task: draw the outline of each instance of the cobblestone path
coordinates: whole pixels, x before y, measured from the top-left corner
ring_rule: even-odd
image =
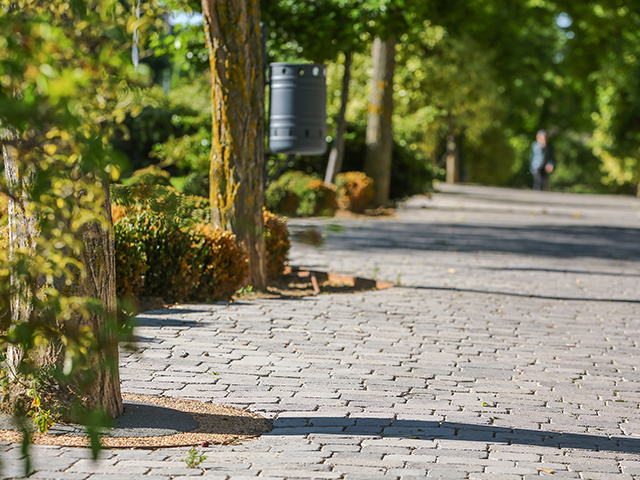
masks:
[[[435,196],[411,198],[390,218],[320,219],[290,221],[295,238],[305,239],[314,231],[323,238],[321,246],[295,242],[290,263],[388,280],[399,285],[390,289],[345,295],[322,295],[296,300],[269,300],[209,305],[186,305],[140,315],[138,352],[121,354],[121,373],[125,392],[190,398],[244,407],[275,419],[275,430],[255,441],[203,449],[207,459],[193,470],[185,467],[186,447],[151,450],[105,450],[97,464],[90,461],[87,449],[34,447],[36,478],[80,480],[161,479],[415,479],[640,479],[640,200],[628,197],[587,196],[443,185]],[[19,446],[0,444],[4,476],[20,475]]]

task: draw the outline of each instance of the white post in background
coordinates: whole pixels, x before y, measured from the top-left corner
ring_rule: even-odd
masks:
[[[139,63],[139,34],[136,28],[133,33],[132,61],[137,70]],[[136,1],[136,18],[139,19],[141,15],[141,9],[140,0]]]

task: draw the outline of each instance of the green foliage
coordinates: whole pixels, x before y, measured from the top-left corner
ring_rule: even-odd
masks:
[[[206,235],[191,228],[180,227],[179,222],[151,212],[141,212],[133,216],[125,218],[115,225],[116,237],[116,265],[119,293],[132,295],[157,296],[169,302],[180,302],[205,296],[212,299],[224,297],[228,293],[224,287],[221,292],[214,290],[216,267],[224,267],[228,269],[224,274],[235,278],[235,285],[230,285],[231,293],[235,292],[242,281],[242,270],[245,262],[242,254],[232,255],[235,244],[231,242],[216,245],[214,233]],[[224,273],[218,270],[219,275]]]
[[[41,405],[41,400],[35,389],[31,389],[26,393],[33,399],[31,403],[31,408],[27,414],[31,417],[37,430],[41,433],[46,433],[51,426],[53,426],[54,422],[52,418],[50,410],[45,410]]]
[[[181,195],[168,187],[148,185],[142,176],[138,184],[127,187],[120,185],[111,186],[116,204],[112,207],[116,244],[116,279],[118,295],[131,297],[146,296],[159,296],[167,301],[204,300],[208,301],[229,298],[234,294],[245,278],[248,266],[246,256],[231,233],[214,228],[210,225],[210,204],[206,198]],[[270,278],[278,278],[283,272],[290,244],[285,220],[265,211],[264,216],[264,234],[267,247],[267,267]],[[155,178],[155,173],[146,179]]]
[[[138,179],[138,183],[130,186],[113,185],[114,200],[117,204],[113,209],[115,222],[116,254],[116,274],[118,294],[130,296],[158,296],[169,302],[191,300],[213,300],[230,297],[242,283],[247,272],[246,256],[231,233],[215,229],[208,223],[210,213],[208,199],[179,194],[170,187],[152,184],[157,177],[164,181],[165,176],[153,168],[143,174],[131,178]]]
[[[318,175],[310,175],[297,171],[289,171],[270,184],[266,192],[266,205],[269,210],[288,215],[307,216],[332,216],[337,208],[336,194],[334,190],[324,184]]]
[[[154,56],[167,59],[171,66],[171,81],[172,87],[187,80],[192,81],[205,74],[205,70],[209,68],[209,57],[205,42],[205,33],[201,25],[174,25],[171,34],[151,38],[150,47],[153,51]],[[202,9],[199,3],[196,8]]]
[[[555,190],[579,193],[614,193],[615,191],[612,187],[603,183],[603,177],[600,168],[600,160],[593,154],[592,150],[583,140],[582,136],[574,131],[569,131],[550,139],[556,151],[557,160],[555,169],[550,178],[551,188]],[[618,193],[633,193],[628,191],[626,192],[619,186]]]
[[[189,451],[187,457],[183,460],[187,465],[188,468],[195,468],[207,458],[205,455],[199,453],[196,447],[192,447]]]
[[[263,213],[264,223],[264,236],[267,255],[267,274],[269,279],[278,279],[283,275],[288,255],[291,245],[289,234],[286,224],[286,218],[282,218],[264,209]]]
[[[368,38],[366,14],[361,1],[321,0],[312,2],[301,0],[281,0],[277,1],[261,0],[261,12],[269,31],[267,46],[271,61],[297,62],[303,60],[323,63],[335,59],[340,52],[362,49]]]
[[[122,181],[125,186],[139,186],[143,185],[156,186],[170,186],[170,174],[154,165],[137,170],[127,179]]]
[[[116,257],[116,289],[118,296],[133,297],[137,297],[142,294],[144,286],[145,275],[149,267],[148,264],[145,246],[134,233],[134,227],[129,220],[125,220],[117,223],[114,226]]]
[[[392,155],[390,198],[395,199],[400,199],[408,196],[425,193],[431,190],[433,180],[436,176],[436,171],[432,163],[423,155],[416,154],[418,146],[406,145],[401,145],[398,141],[394,141]],[[345,154],[343,170],[348,171],[362,171],[366,151],[365,142],[365,127],[349,123],[345,137]]]
[[[8,219],[8,197],[0,192],[0,226],[2,226]]]
[[[465,178],[468,182],[487,185],[494,185],[503,186],[513,184],[514,173],[513,168],[515,156],[515,152],[503,130],[496,128],[488,128],[475,141],[467,138],[466,143],[462,145],[465,161]],[[526,157],[526,173],[528,173],[528,156]]]
[[[197,196],[183,195],[170,186],[160,185],[153,183],[157,173],[139,177],[141,181],[137,184],[127,185],[116,184],[111,186],[111,195],[114,203],[118,208],[113,209],[114,220],[140,212],[148,211],[172,219],[181,226],[191,226],[196,223],[208,222],[210,218],[209,202],[206,198]],[[160,178],[164,178],[161,174]]]
[[[208,172],[211,124],[210,87],[203,75],[185,85],[178,86],[165,95],[160,87],[149,88],[139,97],[138,111],[128,115],[123,119],[126,130],[113,138],[113,145],[128,157],[135,170],[159,163],[163,166],[172,166],[181,172],[196,171]]]
[[[47,2],[39,0],[24,0],[20,2],[1,2],[0,14],[0,142],[4,150],[14,159],[18,177],[9,182],[0,179],[0,191],[15,199],[29,204],[28,214],[37,224],[37,234],[28,247],[13,242],[11,256],[0,252],[0,315],[5,329],[0,339],[2,352],[13,346],[23,351],[22,360],[17,366],[18,379],[8,388],[15,414],[25,416],[30,406],[19,404],[26,399],[18,393],[32,389],[31,382],[40,375],[42,367],[34,360],[42,350],[53,346],[61,352],[60,364],[56,364],[51,380],[62,391],[71,391],[74,395],[64,405],[67,416],[71,405],[79,403],[100,372],[117,367],[117,362],[108,352],[114,352],[115,313],[98,299],[78,295],[79,286],[87,277],[81,259],[85,250],[83,234],[89,228],[109,229],[105,183],[119,176],[121,156],[108,143],[127,115],[139,113],[136,101],[139,89],[146,81],[144,67],[136,71],[131,62],[131,36],[134,26],[129,4],[115,0],[82,0]],[[142,1],[142,8],[147,14],[135,25],[143,36],[154,20],[158,8]],[[32,409],[41,427],[47,424],[48,399],[37,387],[36,391],[42,403]],[[20,300],[23,315],[8,308],[10,299]],[[23,454],[27,456],[26,473],[31,474],[28,460],[29,434],[23,440]],[[87,414],[76,418],[90,428],[94,418]],[[88,324],[105,326],[91,329]]]
[[[242,287],[237,291],[237,295],[241,296],[250,295],[252,292],[253,294],[253,286],[251,285],[247,285],[249,286]]]

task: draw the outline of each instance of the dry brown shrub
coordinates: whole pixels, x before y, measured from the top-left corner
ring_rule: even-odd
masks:
[[[374,196],[374,191],[373,180],[362,172],[345,172],[337,175],[336,180],[336,185],[338,197],[338,203],[340,208],[357,213],[362,213],[368,207]]]
[[[248,272],[248,257],[237,241],[233,233],[216,228],[209,224],[197,224],[194,230],[195,235],[200,241],[192,246],[198,250],[198,262],[199,275],[194,288],[190,293],[190,299],[212,301],[222,299],[228,299],[241,287]]]
[[[264,208],[263,215],[265,229],[264,233],[267,255],[267,273],[269,279],[278,279],[283,275],[288,255],[291,245],[288,229],[286,225],[286,219],[270,212]]]

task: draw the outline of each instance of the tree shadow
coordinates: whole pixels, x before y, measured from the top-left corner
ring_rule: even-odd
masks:
[[[640,277],[640,274],[625,272],[617,273],[619,272],[610,272],[587,270],[563,269],[544,268],[524,267],[496,267],[481,266],[477,267],[466,267],[480,270],[501,271],[513,271],[532,272],[555,273],[565,274],[588,275],[608,276],[625,277]]]
[[[544,207],[549,208],[559,208],[572,209],[580,211],[586,208],[596,208],[599,210],[611,210],[616,212],[620,212],[621,205],[618,201],[626,196],[617,196],[616,201],[610,204],[601,201],[602,196],[593,196],[581,195],[580,201],[572,201],[573,199],[564,194],[557,195],[541,194],[538,192],[529,191],[527,197],[523,197],[521,192],[515,192],[507,190],[502,192],[500,190],[492,189],[490,191],[482,192],[473,192],[469,191],[457,192],[437,191],[437,196],[450,197],[454,197],[473,202],[475,200],[504,204],[504,208],[508,209],[510,204],[514,204],[536,208]],[[630,201],[637,201],[637,198],[629,196]],[[409,206],[405,208],[411,209],[416,207]],[[441,210],[441,204],[436,207]],[[462,210],[466,210],[463,206]]]
[[[492,295],[510,296],[515,297],[536,299],[560,301],[594,302],[617,303],[626,303],[639,304],[640,300],[617,298],[604,298],[582,297],[553,296],[513,292],[479,289],[451,287],[431,286],[400,286],[394,288],[414,289],[421,290],[442,291],[446,291],[468,293],[474,293]]]
[[[461,423],[415,420],[397,420],[385,418],[287,417],[274,421],[274,429],[267,435],[296,435],[323,434],[361,436],[396,437],[426,440],[443,439],[461,441],[529,445],[556,448],[568,448],[598,451],[613,451],[633,453],[640,453],[640,439],[621,436],[605,436],[525,429]]]
[[[191,327],[206,326],[206,323],[193,320],[188,320],[173,318],[168,318],[164,315],[170,314],[175,315],[175,312],[161,311],[163,312],[145,312],[138,315],[135,319],[135,327],[184,327],[186,328]]]
[[[328,236],[326,248],[353,251],[379,250],[450,251],[467,253],[487,252],[563,258],[596,258],[635,261],[640,260],[640,229],[619,227],[552,225],[503,226],[461,223],[438,224],[428,223],[411,223],[388,220],[383,222],[373,222],[348,228],[344,233]]]

